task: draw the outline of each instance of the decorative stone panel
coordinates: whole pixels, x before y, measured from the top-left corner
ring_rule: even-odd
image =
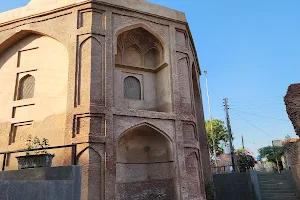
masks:
[[[183,123],[183,133],[185,142],[187,140],[198,140],[197,136],[196,129],[195,125],[192,123]]]
[[[184,149],[185,153],[185,158],[186,174],[186,178],[188,181],[188,199],[198,199],[202,197],[205,193],[203,181],[202,173],[201,173],[199,164],[200,162],[197,149],[190,148],[186,148]]]
[[[182,113],[186,114],[190,114],[192,113],[191,96],[191,89],[190,78],[191,78],[190,74],[189,65],[189,61],[188,57],[184,56],[185,57],[181,57],[178,61],[177,68],[178,66],[179,82],[180,102],[180,107],[182,111]],[[179,56],[185,54],[178,53]]]
[[[13,144],[12,143],[25,141],[29,134],[31,134],[31,130],[33,121],[25,121],[27,122],[23,122],[15,123],[11,125],[11,129],[9,139],[9,144]]]
[[[87,8],[89,9],[85,9],[78,11],[78,26],[77,24],[78,29],[82,28],[86,28],[91,30],[93,32],[97,32],[105,29],[106,27],[106,23],[105,19],[106,19],[105,15],[105,11],[93,8]]]
[[[188,44],[187,35],[185,31],[184,30],[176,29],[176,44],[177,46],[187,48]]]
[[[75,102],[75,106],[86,105],[93,105],[104,106],[104,93],[103,95],[104,87],[104,52],[105,40],[104,36],[92,34],[78,36],[78,43],[77,66],[76,71]]]
[[[104,115],[100,114],[87,113],[85,114],[74,115],[74,123],[73,127],[74,127],[73,133],[73,137],[75,137],[80,134],[81,135],[89,135],[99,137],[104,136]]]

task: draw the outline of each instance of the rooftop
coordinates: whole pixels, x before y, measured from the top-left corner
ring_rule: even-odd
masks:
[[[0,24],[3,23],[8,22],[19,19],[42,13],[45,13],[53,10],[70,6],[83,3],[90,2],[98,2],[106,5],[110,5],[125,8],[136,11],[151,14],[170,19],[183,22],[186,22],[186,18],[184,13],[162,6],[156,4],[150,3],[145,0],[31,0],[26,6],[12,10],[6,12],[0,13]]]

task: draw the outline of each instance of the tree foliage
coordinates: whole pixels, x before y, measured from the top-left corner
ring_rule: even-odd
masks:
[[[251,169],[255,166],[255,159],[250,155],[248,155],[248,153],[246,149],[238,149],[237,152],[237,164],[240,172],[245,172]]]
[[[278,172],[280,172],[279,163],[281,161],[281,157],[285,154],[284,153],[283,147],[272,146],[268,146],[260,149],[258,151],[261,157],[266,157],[270,163],[271,161],[277,165]]]
[[[223,121],[218,119],[213,119],[212,122],[214,138],[216,149],[218,151],[221,153],[225,152],[224,151],[221,147],[221,142],[227,142],[228,140],[228,135],[227,130],[225,126]],[[208,136],[208,140],[209,144],[210,152],[213,153],[213,144],[211,128],[211,123],[209,119],[207,122],[206,120],[206,131]]]
[[[275,163],[280,160],[281,160],[281,158],[284,154],[283,148],[282,147],[272,146],[266,146],[268,147],[264,147],[258,150],[260,155],[262,156],[260,157],[266,157],[270,163],[271,162]]]

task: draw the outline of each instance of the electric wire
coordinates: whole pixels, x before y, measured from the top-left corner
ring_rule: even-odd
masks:
[[[278,139],[272,136],[272,135],[261,129],[245,118],[241,116],[241,115],[236,112],[233,112],[237,115],[252,126],[263,133],[274,139]]]
[[[261,115],[256,114],[243,111],[242,111],[235,109],[232,108],[230,109],[241,113],[245,113],[246,114],[255,116],[269,119],[282,121],[289,122],[291,121],[288,120],[279,118],[275,118]]]

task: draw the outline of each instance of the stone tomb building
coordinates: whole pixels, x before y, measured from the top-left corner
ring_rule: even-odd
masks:
[[[210,180],[209,158],[203,113],[201,91],[199,85],[200,70],[195,49],[190,31],[184,14],[180,12],[139,0],[32,0],[27,6],[6,12],[0,14],[0,152],[24,148],[24,142],[29,135],[48,138],[51,146],[79,143],[77,154],[78,163],[83,166],[82,182],[82,199],[97,200],[146,200],[150,199],[173,200],[205,200],[205,191],[204,180]],[[60,149],[49,152],[55,153],[53,166],[67,165],[71,164],[70,149]],[[7,157],[5,170],[13,170],[17,168],[16,154],[12,154]]]

